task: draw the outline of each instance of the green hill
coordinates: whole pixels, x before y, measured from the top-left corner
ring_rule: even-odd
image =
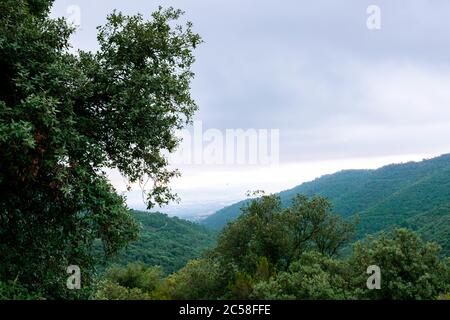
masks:
[[[189,260],[197,258],[206,250],[213,247],[215,244],[217,233],[195,223],[184,220],[174,217],[169,217],[164,214],[133,211],[136,218],[141,224],[140,240],[132,243],[124,250],[120,254],[112,263],[124,264],[131,262],[140,261],[149,265],[161,265],[166,273],[171,273],[178,270],[186,265]]]
[[[439,157],[423,161],[389,165],[375,170],[347,170],[324,176],[310,182],[304,183],[294,188],[278,193],[284,206],[288,205],[296,193],[304,194],[308,196],[320,195],[329,198],[333,204],[336,212],[347,218],[359,216],[358,236],[360,237],[397,226],[406,226],[421,233],[425,238],[439,242],[444,248],[445,254],[450,254],[450,153]],[[202,221],[204,225],[212,229],[220,230],[228,222],[236,218],[240,213],[240,208],[250,200],[245,200],[224,208]]]

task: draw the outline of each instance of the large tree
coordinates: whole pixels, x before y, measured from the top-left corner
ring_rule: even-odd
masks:
[[[257,268],[260,258],[264,258],[281,270],[287,270],[292,262],[296,261],[304,252],[314,250],[331,257],[336,256],[339,252],[352,238],[354,230],[354,224],[345,221],[332,211],[332,207],[327,199],[320,197],[308,198],[298,194],[294,199],[291,206],[287,208],[282,208],[280,198],[275,195],[265,195],[260,198],[254,200],[247,206],[242,208],[243,214],[236,220],[228,224],[219,238],[217,248],[213,251],[214,255],[246,272],[253,273]]]
[[[383,232],[376,238],[370,237],[354,245],[353,254],[348,260],[352,275],[351,280],[354,284],[357,296],[366,299],[403,300],[424,300],[435,299],[450,290],[450,259],[441,257],[441,248],[435,243],[424,242],[417,234],[406,229],[396,229],[389,232]],[[371,264],[379,267],[381,272],[381,285],[379,290],[367,290],[365,283],[367,277],[364,273]]]
[[[194,61],[193,50],[201,41],[188,22],[186,26],[174,25],[182,12],[172,9],[158,9],[147,22],[141,15],[127,16],[115,12],[109,16],[106,25],[99,27],[98,40],[100,47],[95,53],[79,51],[75,54],[69,52],[69,37],[75,30],[62,19],[49,19],[49,11],[53,0],[2,0],[0,6],[0,281],[16,280],[33,292],[40,291],[47,297],[65,297],[66,272],[67,265],[80,265],[86,283],[93,265],[91,250],[94,239],[101,239],[106,253],[112,254],[136,236],[138,229],[124,202],[110,184],[104,172],[105,168],[117,169],[133,183],[148,177],[154,184],[147,198],[149,206],[170,202],[174,197],[169,187],[169,180],[178,173],[170,170],[164,154],[175,149],[178,142],[174,132],[189,123],[197,107],[190,95],[191,67]]]

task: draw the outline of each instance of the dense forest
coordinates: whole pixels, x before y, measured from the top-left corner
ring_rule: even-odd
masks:
[[[396,229],[353,244],[350,254],[343,256],[340,251],[353,240],[355,226],[332,212],[331,205],[324,197],[309,198],[297,194],[291,206],[283,208],[279,196],[264,196],[249,203],[235,221],[227,225],[220,235],[216,246],[207,252],[199,259],[193,260],[180,270],[164,278],[160,267],[132,263],[124,267],[115,266],[108,269],[101,277],[93,296],[97,299],[443,299],[450,298],[445,294],[450,288],[450,259],[441,258],[439,245],[425,242],[416,234],[406,229]],[[369,290],[366,285],[368,279],[367,268],[373,265],[379,266],[382,274],[382,284],[380,290]]]
[[[313,181],[302,184],[292,189],[278,193],[283,206],[288,206],[297,193],[309,196],[321,195],[328,198],[332,204],[335,211],[343,217],[351,220],[358,217],[357,237],[361,239],[369,234],[398,227],[406,227],[416,231],[425,239],[438,242],[443,248],[443,254],[450,255],[450,155],[443,155],[439,157],[423,161],[389,165],[376,170],[348,170],[321,177]],[[203,220],[202,224],[212,229],[219,230],[240,214],[240,207],[247,205],[251,200],[244,200],[221,210]]]
[[[209,230],[204,227],[192,222],[154,212],[145,212],[133,211],[133,215],[140,224],[139,240],[131,243],[116,256],[107,263],[125,265],[130,262],[140,262],[149,265],[161,266],[165,274],[169,274],[178,270],[185,266],[188,261],[192,259],[200,258],[202,253],[214,246],[217,236],[217,232]]]

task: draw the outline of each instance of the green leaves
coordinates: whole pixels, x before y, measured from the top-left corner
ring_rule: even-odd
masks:
[[[103,277],[97,285],[97,290],[94,297],[95,299],[106,300],[147,300],[154,299],[155,295],[153,292],[160,284],[162,277],[162,270],[157,267],[146,267],[145,265],[138,263],[131,263],[124,267],[114,266],[108,269]]]
[[[322,197],[308,198],[297,194],[291,206],[285,209],[281,208],[279,198],[275,196],[264,196],[249,203],[243,210],[243,214],[225,228],[219,239],[217,247],[204,259],[191,262],[184,268],[164,281],[168,298],[187,299],[205,298],[212,299],[386,299],[394,300],[443,299],[450,288],[450,264],[448,260],[441,259],[439,247],[432,243],[426,243],[416,234],[405,229],[399,229],[389,233],[382,233],[376,238],[369,238],[355,245],[352,252],[339,259],[336,256],[340,248],[350,241],[354,230],[353,225],[332,214],[330,203]],[[367,287],[368,266],[377,265],[381,271],[381,289],[372,290]],[[187,288],[194,288],[195,294],[191,295]]]
[[[290,266],[289,270],[280,273],[273,277],[267,281],[258,282],[254,287],[252,298],[261,299],[290,299],[313,300],[348,299],[352,298],[350,291],[346,282],[346,266],[345,262],[326,257],[317,252],[304,252],[299,259]]]
[[[440,248],[432,243],[424,243],[417,234],[405,229],[398,229],[389,233],[383,233],[376,239],[370,238],[355,245],[354,252],[348,263],[353,268],[354,282],[361,284],[357,291],[362,297],[374,299],[436,299],[439,295],[450,290],[449,266],[446,261],[440,259]],[[381,290],[364,290],[364,269],[371,265],[380,266],[382,277]]]
[[[141,15],[133,16],[126,16],[116,12],[109,16],[107,24],[99,28],[98,38],[101,48],[95,55],[82,54],[79,66],[85,71],[88,82],[85,86],[86,99],[82,110],[98,130],[94,133],[87,126],[85,135],[100,140],[104,152],[112,167],[116,167],[133,183],[150,177],[154,185],[148,196],[148,206],[151,207],[155,204],[165,204],[174,199],[169,187],[169,180],[178,174],[175,170],[167,170],[168,163],[163,151],[173,151],[179,143],[173,132],[189,123],[197,107],[189,92],[190,84],[193,74],[190,69],[194,61],[192,51],[200,42],[199,36],[193,33],[189,23],[185,29],[180,26],[172,27],[171,21],[179,18],[182,12],[171,8],[166,10],[160,9],[152,15],[152,20],[146,22]]]
[[[259,257],[265,257],[280,269],[287,269],[292,261],[296,260],[305,250],[316,250],[324,254],[332,256],[337,254],[342,247],[351,239],[353,232],[353,225],[344,221],[338,216],[332,213],[330,203],[325,199],[320,197],[309,199],[302,196],[296,197],[291,207],[282,210],[280,200],[277,196],[264,196],[259,199],[252,201],[248,206],[243,208],[243,214],[236,221],[229,224],[219,239],[217,254],[234,263],[244,270],[252,272],[256,266],[256,262]]]
[[[174,150],[178,142],[173,132],[188,123],[197,107],[190,96],[189,88],[193,74],[190,69],[194,60],[192,51],[200,41],[200,37],[192,32],[192,25],[173,26],[173,22],[180,17],[182,11],[159,9],[148,22],[141,16],[125,16],[114,12],[108,19],[108,23],[99,29],[100,50],[95,53],[80,52],[76,55],[69,53],[69,37],[74,30],[62,19],[51,19],[47,17],[52,1],[44,0],[6,1],[0,4],[0,142],[0,261],[0,279],[10,280],[19,275],[18,281],[31,290],[42,288],[44,294],[50,297],[72,296],[65,288],[65,268],[73,263],[80,266],[87,285],[93,271],[92,242],[100,238],[107,256],[113,255],[130,241],[136,239],[138,227],[126,206],[123,197],[119,196],[102,173],[104,168],[117,168],[133,182],[149,178],[154,186],[148,194],[148,205],[163,204],[175,199],[169,188],[170,181],[178,172],[169,168],[164,152]]]

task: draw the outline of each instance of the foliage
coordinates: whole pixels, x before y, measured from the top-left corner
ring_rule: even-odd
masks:
[[[111,267],[98,279],[95,293],[92,298],[104,300],[152,300],[156,299],[163,300],[169,299],[184,300],[212,299],[221,296],[225,293],[224,288],[226,288],[227,280],[221,271],[218,263],[208,259],[201,259],[199,260],[192,260],[183,268],[177,272],[162,279],[163,273],[161,268],[149,266],[139,263],[131,263],[126,266],[115,266]]]
[[[108,180],[104,169],[117,169],[131,182],[152,183],[147,198],[148,208],[177,199],[169,187],[169,181],[179,173],[169,167],[165,154],[174,151],[179,141],[174,132],[190,122],[197,107],[190,94],[194,50],[201,41],[188,22],[185,27],[174,25],[183,13],[179,10],[158,8],[147,22],[141,15],[128,16],[115,12],[109,16],[105,25],[98,28],[99,51],[70,53],[68,40],[75,30],[62,19],[49,19],[51,0],[2,0],[0,6],[0,215],[0,299],[52,299],[57,298],[134,299],[447,299],[450,291],[450,261],[443,259],[438,245],[422,241],[419,234],[444,246],[443,255],[450,253],[449,222],[450,154],[422,162],[388,166],[375,170],[351,170],[325,176],[274,196],[264,196],[226,208],[206,220],[205,224],[220,229],[230,220],[236,219],[225,227],[215,248],[203,254],[215,242],[215,235],[193,224],[159,214],[131,213]],[[130,264],[112,266],[95,282],[94,268],[99,262],[95,243],[99,243],[107,259],[120,252],[115,262]],[[66,290],[66,268],[70,265],[81,266],[83,290]],[[367,234],[378,235],[356,244],[346,259],[339,256],[340,251],[351,241],[354,228],[352,221],[357,215],[362,218],[356,234],[361,239]],[[369,290],[365,287],[370,264],[381,267],[381,290]],[[136,242],[139,230],[136,216],[141,223],[142,238]],[[418,233],[395,228],[399,226],[410,228]],[[119,251],[132,241],[127,250]]]
[[[138,240],[129,244],[126,248],[121,251],[117,257],[112,260],[113,262],[121,265],[125,265],[130,262],[139,261],[147,265],[161,266],[165,274],[169,274],[179,270],[186,265],[189,260],[199,258],[207,250],[214,247],[216,240],[216,233],[205,228],[197,224],[174,217],[172,218],[160,213],[152,213],[133,211],[133,215],[140,224],[140,231]]]
[[[295,197],[291,207],[282,210],[279,197],[275,196],[264,196],[251,202],[251,204],[243,209],[243,213],[237,220],[226,227],[219,238],[217,247],[214,251],[215,255],[221,259],[236,266],[240,270],[251,273],[256,270],[258,260],[262,257],[267,258],[268,262],[281,270],[286,270],[292,262],[298,259],[304,251],[314,250],[329,256],[336,256],[341,248],[352,238],[353,225],[344,221],[331,211],[331,206],[326,199],[319,197],[309,199],[300,195]]]
[[[450,190],[450,155],[444,155],[435,158],[418,162],[412,162],[386,166],[376,170],[346,170],[319,178],[278,194],[282,207],[288,207],[297,194],[302,194],[309,197],[316,196],[326,197],[330,202],[335,210],[345,218],[352,219],[359,216],[360,222],[357,229],[357,235],[361,240],[368,234],[374,234],[383,230],[404,227],[416,231],[427,240],[439,243],[443,248],[442,254],[449,256],[450,252],[450,202],[449,198]],[[220,230],[241,214],[240,208],[249,204],[252,200],[248,199],[225,208],[208,217],[202,223],[211,229]]]
[[[318,274],[321,269],[312,264],[315,256],[308,256],[307,253],[314,252],[325,260],[337,256],[340,250],[352,237],[354,226],[344,221],[338,216],[333,213],[330,203],[322,197],[317,197],[310,199],[300,195],[295,197],[291,206],[287,208],[282,208],[280,198],[272,195],[253,200],[250,204],[243,209],[243,213],[238,219],[227,226],[219,238],[217,248],[212,251],[212,255],[223,265],[223,269],[229,270],[229,280],[228,291],[224,297],[235,299],[264,298],[327,298],[338,297],[341,290],[333,281],[334,288],[330,289],[330,282],[335,278],[325,270]]]
[[[83,273],[83,285],[89,284],[95,262],[91,256],[93,240],[101,239],[106,254],[110,256],[136,237],[138,228],[122,197],[117,194],[108,181],[103,169],[116,168],[133,183],[148,177],[154,184],[148,196],[148,205],[167,203],[175,197],[170,191],[168,181],[178,173],[168,169],[164,153],[173,151],[179,141],[173,132],[190,121],[196,106],[189,93],[189,84],[193,75],[190,69],[194,59],[192,51],[200,42],[200,37],[192,32],[190,22],[185,28],[173,25],[183,12],[171,9],[156,11],[149,22],[138,16],[126,16],[115,12],[108,17],[106,25],[99,28],[98,39],[101,48],[97,53],[86,52],[70,53],[68,39],[74,30],[62,19],[47,18],[53,0],[5,0],[0,3],[0,149],[0,279],[5,282],[16,279],[31,292],[41,291],[47,297],[59,298],[78,295],[65,290],[67,265],[79,265]]]
[[[330,258],[323,255],[317,252],[304,252],[300,258],[291,265],[288,271],[284,271],[271,278],[267,281],[262,281],[255,284],[251,297],[257,299],[289,299],[314,300],[318,299],[322,300],[339,299],[348,299],[352,298],[351,292],[348,283],[348,279],[347,264],[343,261]]]
[[[291,207],[281,208],[279,196],[264,196],[254,200],[244,208],[241,216],[225,228],[219,239],[217,247],[210,252],[207,258],[190,262],[187,266],[163,281],[163,293],[159,294],[167,299],[430,299],[445,298],[444,292],[448,292],[450,284],[450,265],[448,260],[442,259],[437,244],[424,242],[416,233],[404,229],[400,229],[357,243],[347,257],[339,257],[335,255],[350,237],[352,227],[332,213],[329,203],[321,197],[309,199],[303,196],[298,196]],[[381,267],[381,290],[369,290],[366,285],[368,279],[367,268],[372,265]]]
[[[98,289],[97,290],[92,298],[96,300],[154,300],[152,294],[145,292],[141,289],[135,288],[130,289],[122,286],[116,283],[109,281],[102,281],[97,285]]]
[[[450,300],[450,294],[443,294],[439,296],[438,299],[439,300]]]
[[[160,284],[163,273],[159,267],[148,267],[143,264],[137,263],[129,263],[126,267],[114,266],[108,269],[105,273],[101,281],[98,283],[96,292],[94,298],[101,300],[147,300],[154,299],[157,297],[152,293]]]
[[[228,281],[227,272],[219,262],[215,260],[206,258],[207,259],[192,260],[182,269],[166,278],[159,289],[159,295],[165,299],[186,300],[212,300],[220,298],[225,294]]]
[[[373,299],[388,299],[392,300],[405,299],[413,300],[424,299],[435,299],[441,294],[450,290],[450,264],[445,260],[440,259],[439,252],[440,248],[436,244],[423,242],[418,235],[404,229],[398,229],[389,233],[383,233],[376,239],[370,238],[364,242],[360,242],[355,245],[353,254],[349,260],[349,265],[352,269],[355,290],[359,297]],[[381,268],[381,290],[368,290],[364,288],[366,276],[365,271],[369,265],[376,265]]]
[[[42,299],[40,293],[31,293],[24,287],[19,284],[17,279],[13,281],[3,282],[0,281],[0,300],[37,300]]]

